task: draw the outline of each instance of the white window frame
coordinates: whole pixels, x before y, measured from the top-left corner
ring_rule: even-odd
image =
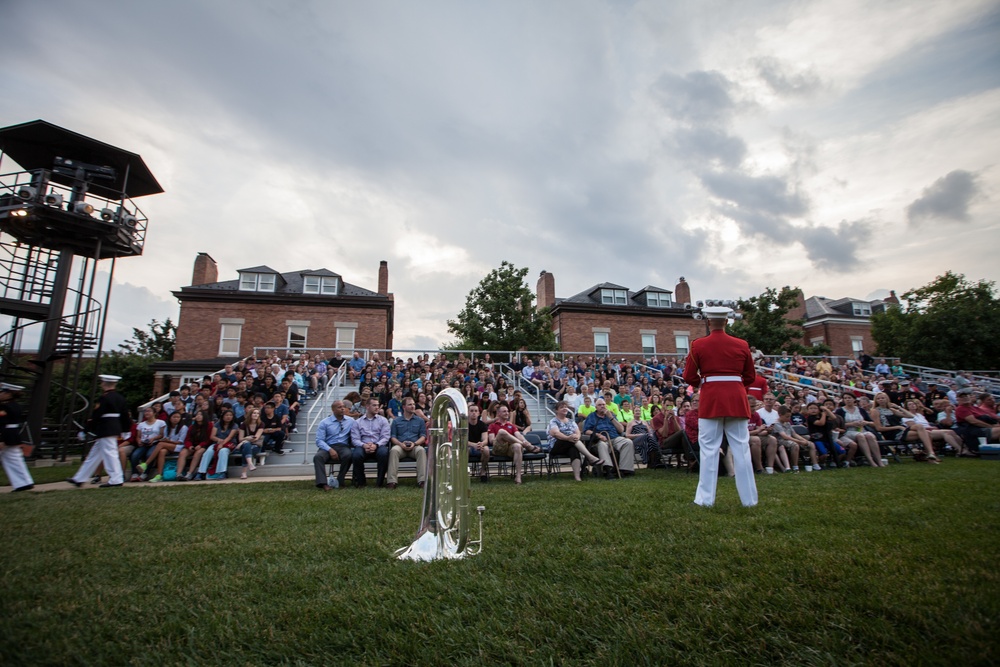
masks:
[[[264,292],[274,292],[276,287],[276,274],[262,273],[258,274],[257,287],[257,291]]]
[[[342,351],[354,351],[356,339],[356,327],[338,327],[336,330],[336,349]],[[349,345],[347,342],[349,332]]]
[[[330,276],[325,276],[305,275],[303,282],[303,294],[310,294],[333,295],[338,295],[338,281],[336,277]]]
[[[305,349],[308,345],[308,326],[298,325],[288,325],[287,346],[288,349]],[[297,335],[301,337],[301,341],[293,340],[293,335]]]
[[[645,355],[656,355],[656,334],[641,334],[641,341],[642,353]],[[646,344],[650,342],[650,346]]]
[[[246,291],[274,292],[276,287],[276,275],[272,273],[259,273],[247,272],[240,274],[240,280],[239,291]]]
[[[666,308],[671,307],[671,300],[669,294],[661,292],[646,292],[646,305],[649,307]]]
[[[609,354],[610,346],[610,334],[607,332],[594,332],[594,348],[595,354],[602,354],[606,355]]]
[[[240,346],[242,331],[242,324],[228,323],[222,323],[220,329],[220,336],[219,357],[227,356],[240,357]],[[235,345],[231,344],[235,341]]]
[[[853,314],[856,316],[871,316],[871,308],[869,304],[860,302],[853,302],[852,305]]]
[[[690,336],[683,334],[675,334],[675,345],[676,353],[687,355],[690,351]]]
[[[627,305],[627,290],[622,290],[602,288],[601,293],[601,298],[602,304],[609,305]]]
[[[851,339],[852,353],[856,354],[859,353],[864,352],[864,342],[863,338],[859,337],[852,337]]]
[[[240,285],[239,287],[240,291],[257,291],[257,273],[240,273]]]

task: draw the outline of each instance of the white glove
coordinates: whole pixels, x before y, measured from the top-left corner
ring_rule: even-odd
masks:
[[[77,439],[82,442],[86,440],[84,431],[79,431],[77,435]]]

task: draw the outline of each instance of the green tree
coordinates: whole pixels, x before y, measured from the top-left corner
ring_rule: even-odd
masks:
[[[729,333],[746,340],[749,344],[769,355],[778,354],[784,350],[790,353],[808,353],[814,351],[802,345],[803,333],[801,326],[805,320],[787,318],[788,313],[797,307],[802,293],[799,288],[785,286],[780,289],[768,288],[760,295],[738,300],[738,310],[742,313],[743,319],[735,321],[729,328]]]
[[[99,373],[121,376],[122,380],[118,383],[117,390],[124,397],[135,418],[135,408],[151,399],[155,376],[150,364],[158,359],[136,354],[130,354],[117,351],[112,351],[102,355]],[[96,396],[100,395],[101,389],[99,383],[94,384],[96,362],[88,359],[81,367],[80,376],[80,386],[82,394],[87,394],[92,386],[96,385]]]
[[[467,296],[466,304],[455,320],[447,320],[448,331],[458,339],[444,347],[448,349],[465,349],[495,351],[524,349],[533,350],[555,350],[556,344],[548,308],[537,312],[533,305],[534,295],[524,280],[529,268],[518,268],[505,260],[499,267],[487,274]]]
[[[1000,328],[1000,303],[992,282],[984,280],[973,283],[963,275],[949,271],[922,287],[910,290],[901,296],[904,307],[891,307],[884,313],[875,313],[872,317],[872,334],[881,355],[899,357],[907,363],[954,370],[969,369],[996,369],[1000,363],[1000,338],[996,335]]]
[[[133,338],[119,345],[123,353],[138,355],[160,361],[168,361],[173,359],[177,327],[167,318],[165,322],[161,323],[154,318],[148,326],[149,332],[133,327]]]

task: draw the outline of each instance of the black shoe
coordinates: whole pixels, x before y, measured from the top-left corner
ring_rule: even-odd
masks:
[[[489,476],[487,475],[481,475],[480,478],[480,482],[484,484],[489,482]]]
[[[104,484],[100,484],[98,488],[113,488],[122,487],[123,485],[122,483],[116,484],[106,483],[102,483]]]
[[[34,484],[29,484],[15,489],[14,488],[12,492],[19,492],[28,491],[34,488]]]
[[[75,481],[73,478],[68,478],[64,481],[73,485],[78,488],[82,487],[83,483]]]

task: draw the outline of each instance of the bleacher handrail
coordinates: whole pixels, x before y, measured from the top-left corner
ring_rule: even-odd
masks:
[[[306,431],[305,435],[306,441],[303,450],[303,465],[308,462],[310,449],[309,445],[316,440],[314,436],[318,423],[328,416],[329,407],[333,401],[333,397],[337,395],[346,375],[346,364],[338,368],[335,374],[327,383],[325,388],[315,398],[306,415]]]

